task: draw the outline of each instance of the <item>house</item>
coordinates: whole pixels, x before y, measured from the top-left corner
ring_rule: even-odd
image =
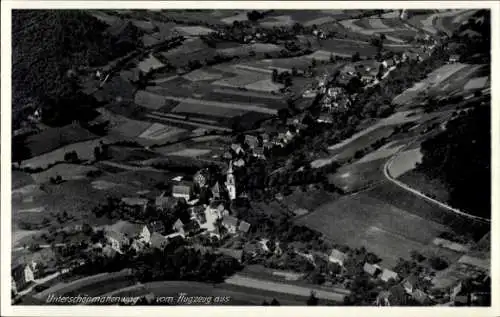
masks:
[[[125,209],[130,211],[133,212],[144,212],[146,209],[148,204],[148,200],[144,198],[126,197],[125,197],[121,199],[121,201]]]
[[[12,273],[12,278],[13,288],[16,292],[22,290],[32,282],[35,280],[33,269],[32,265],[23,263],[16,265],[12,270],[11,275]]]
[[[221,191],[220,186],[218,180],[211,189],[213,199],[220,199],[221,195]]]
[[[418,281],[418,277],[414,275],[411,275],[405,279],[402,284],[406,292],[409,294],[413,293],[414,290],[416,290],[416,285]]]
[[[258,146],[253,149],[253,156],[261,159],[265,159],[266,158],[264,152],[264,147],[262,146]]]
[[[241,221],[239,225],[238,230],[244,233],[247,233],[249,230],[251,225],[247,222],[245,221]]]
[[[423,305],[429,305],[431,302],[431,300],[429,296],[423,291],[419,289],[417,289],[411,293],[411,297],[416,301]]]
[[[398,278],[398,274],[395,272],[384,268],[380,277],[380,279],[384,281],[385,282],[387,282],[392,279],[397,280]]]
[[[236,155],[243,155],[244,153],[244,151],[240,144],[234,143],[231,146],[232,152],[233,150]]]
[[[163,210],[170,210],[175,207],[178,201],[177,198],[170,196],[166,196],[164,191],[160,196],[156,197],[155,202],[156,209],[157,208],[159,208]]]
[[[233,158],[233,154],[232,156],[231,152],[227,151],[225,152],[224,153],[222,157],[227,160],[231,160]]]
[[[363,267],[364,272],[365,272],[372,277],[376,277],[382,272],[381,268],[377,265],[375,264],[371,264],[366,262]]]
[[[227,172],[226,181],[225,185],[229,195],[229,199],[232,200],[236,199],[236,189],[235,178],[233,174],[232,161],[230,161],[228,170]]]
[[[176,232],[181,233],[179,234],[185,235],[184,224],[181,220],[182,219],[177,219],[174,224],[173,226],[173,230]]]
[[[120,221],[110,226],[105,226],[105,236],[108,241],[113,249],[121,254],[122,247],[131,245],[135,241],[142,243],[149,243],[151,237],[151,233],[148,228],[145,224],[132,223],[127,221]]]
[[[230,234],[235,234],[237,230],[238,220],[238,219],[232,216],[225,216],[222,220],[222,225],[227,229]]]
[[[198,221],[200,228],[205,229],[209,232],[214,232],[216,229],[215,225],[218,220],[222,218],[229,213],[225,208],[222,202],[218,201],[213,201],[203,210],[203,216],[199,216],[200,221]],[[201,219],[204,218],[204,221]]]
[[[396,285],[385,291],[381,291],[377,297],[375,304],[378,306],[402,306],[408,303],[408,296],[401,285]]]
[[[153,248],[162,249],[166,248],[165,247],[168,243],[168,238],[156,232],[154,232],[151,236],[150,242],[150,246]]]
[[[327,114],[321,114],[317,119],[316,121],[319,123],[326,123],[330,124],[333,123],[333,120],[331,116]]]
[[[258,146],[259,142],[258,143],[258,138],[252,135],[245,135],[245,143],[252,149],[253,149]]]
[[[191,187],[186,185],[174,185],[172,191],[172,193],[173,197],[180,198],[182,198],[188,201],[191,199]]]
[[[245,162],[242,158],[238,158],[240,159],[235,160],[233,164],[233,165],[237,167],[241,167],[245,166]]]
[[[328,259],[329,259],[330,262],[340,264],[338,265],[343,266],[344,263],[347,258],[347,255],[344,253],[336,249],[333,249],[330,254]]]

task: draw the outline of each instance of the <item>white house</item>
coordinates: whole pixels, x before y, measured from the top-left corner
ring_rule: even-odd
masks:
[[[329,259],[330,262],[340,264],[338,265],[343,266],[344,263],[347,258],[347,255],[344,253],[336,249],[333,249],[330,254]]]

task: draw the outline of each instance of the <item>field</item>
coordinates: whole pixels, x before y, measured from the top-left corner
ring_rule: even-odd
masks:
[[[321,50],[334,53],[341,55],[349,55],[349,57],[358,52],[362,56],[374,57],[377,52],[377,48],[369,44],[364,44],[356,42],[347,41],[336,39],[328,39],[321,42]]]
[[[60,128],[48,128],[34,135],[28,137],[25,142],[30,154],[27,158],[41,155],[41,154],[50,152],[69,144],[95,139],[97,138],[97,136],[77,125],[68,125]]]
[[[230,56],[236,55],[240,56],[244,56],[248,55],[252,51],[256,53],[268,53],[279,52],[282,48],[282,47],[272,44],[258,43],[253,44],[247,44],[235,46],[234,47],[217,49],[218,53]]]
[[[183,78],[184,78],[191,81],[211,81],[216,80],[222,78],[222,74],[218,73],[210,72],[201,69],[197,69],[197,70],[191,72],[183,76]]]
[[[353,196],[344,197],[320,207],[314,212],[299,221],[323,233],[335,243],[344,244],[354,247],[359,247],[363,246],[383,259],[382,265],[391,268],[396,264],[399,257],[408,258],[412,250],[421,250],[427,248],[436,249],[429,245],[433,239],[442,232],[447,231],[446,227],[408,212],[381,199],[373,198],[367,191]]]
[[[12,180],[12,190],[26,186],[32,184],[34,181],[31,175],[30,174],[15,170],[12,170],[11,178]]]
[[[383,172],[384,165],[386,161],[385,159],[379,159],[368,162],[345,165],[338,169],[336,173],[333,176],[333,181],[336,187],[340,188],[343,192],[347,193],[352,192],[366,188],[366,187],[385,180]]]
[[[35,173],[31,174],[35,182],[39,184],[49,182],[51,177],[61,176],[65,180],[71,180],[82,179],[86,178],[86,174],[91,171],[97,171],[96,167],[73,164],[68,164],[64,163],[62,164],[58,164],[51,168],[45,171],[39,173]]]
[[[423,157],[422,153],[420,152],[420,148],[417,148],[409,150],[403,151],[397,154],[388,166],[388,171],[391,177],[397,178],[407,172],[412,170],[416,167],[418,163],[420,163]]]
[[[170,138],[186,132],[186,130],[158,123],[153,123],[152,125],[138,136],[138,138],[141,138],[154,141],[159,141],[161,142],[170,139]]]
[[[470,65],[457,63],[455,64],[448,64],[441,67],[435,70],[431,73],[423,80],[417,83],[412,87],[406,90],[402,93],[394,98],[393,103],[400,105],[406,105],[410,103],[415,103],[415,99],[422,93],[435,87],[438,87],[435,89],[440,89],[440,93],[442,93],[441,87],[442,89],[441,83],[445,83],[448,78],[452,80],[458,76],[463,69],[467,69],[471,67]]]
[[[207,149],[196,149],[191,148],[187,149],[184,149],[176,152],[170,153],[167,155],[173,156],[192,157],[198,157],[210,153],[211,151]]]
[[[478,77],[470,80],[467,83],[464,87],[465,90],[469,90],[484,89],[486,86],[488,81],[488,77]]]
[[[398,208],[405,210],[411,210],[413,214],[428,220],[445,225],[458,233],[466,232],[471,234],[478,239],[484,235],[488,229],[488,226],[457,215],[436,205],[426,201],[415,195],[391,183],[384,183],[365,193],[369,196],[386,202]]]
[[[202,105],[208,107],[216,107],[228,109],[233,109],[244,110],[248,112],[251,111],[267,114],[273,115],[277,114],[277,110],[267,108],[260,105],[251,104],[235,103],[229,103],[214,101],[203,100],[191,98],[168,97],[168,99],[175,100],[181,102],[185,102],[193,104],[197,104]]]
[[[241,115],[247,112],[246,110],[242,109],[237,109],[214,107],[197,103],[182,102],[172,110],[173,113],[198,114],[203,114],[215,116],[220,117],[226,117],[230,118]]]
[[[154,70],[160,68],[164,66],[158,59],[151,55],[149,57],[144,60],[140,61],[137,66],[139,69],[145,73],[150,72],[148,71]]]
[[[64,156],[67,152],[76,151],[78,156],[80,160],[90,160],[94,158],[94,147],[98,146],[102,140],[105,144],[110,142],[105,138],[98,139],[74,143],[69,145],[64,146],[55,150],[29,159],[22,162],[21,167],[38,168],[36,167],[46,168],[47,166],[55,163],[64,161]]]
[[[157,110],[162,107],[166,105],[166,101],[164,97],[160,95],[148,91],[140,90],[142,91],[137,91],[135,97],[135,102],[136,104],[149,109]]]
[[[398,180],[411,187],[417,189],[423,193],[438,200],[442,202],[447,202],[449,198],[449,191],[447,187],[440,179],[427,175],[416,170],[411,170],[400,176]]]
[[[207,35],[215,31],[211,29],[206,27],[200,26],[178,26],[175,28],[180,34],[188,36],[194,36]]]
[[[404,143],[395,141],[387,144],[376,150],[369,153],[356,162],[357,163],[365,163],[380,159],[384,159],[389,157],[393,155],[399,151],[404,145]]]

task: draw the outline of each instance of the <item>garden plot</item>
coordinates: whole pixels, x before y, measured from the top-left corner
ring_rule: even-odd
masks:
[[[206,27],[200,26],[178,26],[174,28],[181,34],[187,36],[196,36],[207,35],[214,32],[214,30]]]
[[[225,78],[212,82],[213,85],[229,87],[239,87],[243,88],[245,86],[261,80],[268,79],[269,75],[261,73],[258,73],[254,71],[247,71],[235,68],[233,68],[233,72],[238,75],[234,76],[236,77]]]
[[[182,133],[185,133],[187,130],[179,128],[158,123],[153,123],[151,126],[138,136],[140,138],[157,141],[161,140],[165,140],[172,137]]]
[[[168,59],[178,56],[182,57],[186,57],[190,54],[207,49],[210,47],[199,38],[188,38],[179,46],[164,52],[161,52],[161,55]]]
[[[45,171],[39,173],[35,173],[31,174],[36,183],[44,183],[49,182],[51,178],[61,176],[63,180],[70,180],[83,179],[87,177],[86,174],[92,171],[97,171],[98,169],[94,167],[75,164],[68,164],[64,163],[62,164],[58,164],[51,168]]]
[[[330,39],[322,41],[321,50],[334,53],[340,56],[340,54],[347,54],[351,56],[358,51],[361,56],[373,56],[377,53],[377,49],[373,46],[368,43],[362,43],[342,40],[340,39]]]
[[[248,111],[242,109],[222,108],[218,107],[214,107],[207,105],[196,103],[182,102],[176,107],[171,112],[178,113],[194,114],[205,115],[210,115],[218,117],[223,117],[230,118],[244,114]]]
[[[188,148],[182,150],[170,153],[169,153],[166,155],[173,156],[177,156],[188,157],[192,158],[202,156],[207,154],[211,152],[211,150],[207,149],[200,149]]]
[[[162,67],[165,66],[165,65],[152,55],[148,55],[150,56],[146,59],[139,62],[137,66],[142,72],[147,73],[151,71]]]
[[[131,20],[132,24],[138,28],[146,32],[146,33],[150,33],[154,32],[155,26],[151,21],[139,20],[134,20]]]
[[[206,71],[201,69],[197,69],[183,76],[183,78],[192,81],[196,82],[199,81],[210,81],[219,79],[223,77],[223,75],[219,73],[215,73]]]

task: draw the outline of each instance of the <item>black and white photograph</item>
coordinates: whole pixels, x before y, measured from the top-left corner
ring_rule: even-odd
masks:
[[[20,306],[162,306],[245,306],[492,307],[491,249],[492,233],[492,16],[491,3],[432,9],[433,1],[419,9],[390,6],[390,2],[380,2],[381,8],[336,9],[326,2],[323,9],[289,9],[283,5],[222,8],[167,8],[113,8],[113,1],[103,8],[11,8],[9,35],[2,30],[2,58],[10,62],[10,105],[2,104],[2,115],[8,113],[10,158],[7,162],[2,131],[2,167],[8,168],[9,209],[2,200],[2,224],[10,227],[8,251],[2,249],[2,266],[9,264],[9,276],[2,275],[2,284],[9,284],[8,301],[13,311]],[[4,57],[4,35],[10,36],[10,56]]]

